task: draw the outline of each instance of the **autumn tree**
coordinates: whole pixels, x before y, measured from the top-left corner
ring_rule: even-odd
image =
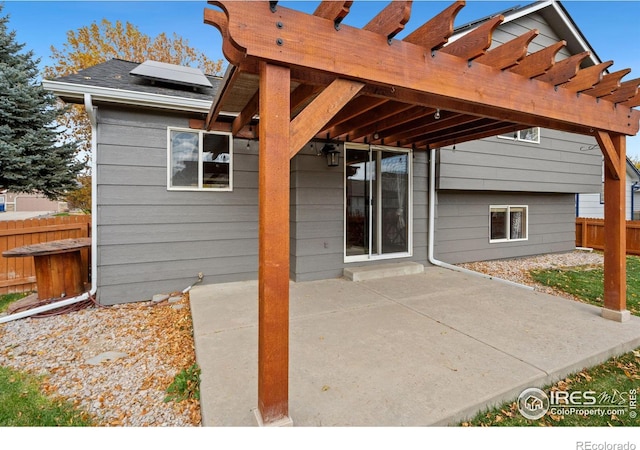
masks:
[[[65,197],[65,199],[70,209],[76,209],[81,211],[86,214],[91,214],[92,203],[91,192],[92,192],[91,179],[91,175],[78,175],[78,189],[69,192]]]
[[[16,43],[15,32],[8,32],[8,16],[0,16],[0,188],[17,192],[40,193],[51,199],[55,199],[76,186],[76,176],[83,167],[76,159],[76,145],[69,142],[59,142],[58,126],[56,122],[59,114],[54,97],[42,88],[37,79],[38,73],[37,61],[31,51],[23,53],[24,44]]]

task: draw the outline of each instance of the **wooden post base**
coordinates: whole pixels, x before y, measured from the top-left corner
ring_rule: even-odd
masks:
[[[253,410],[259,427],[293,427],[293,421],[290,416],[283,417],[283,418],[269,423],[265,423],[262,418],[259,408],[256,408]]]
[[[630,311],[626,310],[619,311],[606,308],[602,308],[601,315],[603,318],[619,322],[626,322],[630,320]]]

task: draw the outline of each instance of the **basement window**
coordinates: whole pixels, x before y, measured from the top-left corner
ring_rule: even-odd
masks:
[[[207,132],[195,130],[168,128],[168,167],[167,182],[169,190],[184,190],[188,191],[201,190],[232,191],[232,136],[228,133]]]
[[[520,206],[490,206],[490,243],[517,241],[528,240],[528,206]]]

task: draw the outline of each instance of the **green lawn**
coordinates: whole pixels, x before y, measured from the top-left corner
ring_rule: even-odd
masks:
[[[48,397],[41,392],[39,379],[26,373],[16,371],[7,367],[0,366],[0,427],[13,426],[37,427],[56,426],[90,426],[94,425],[88,414],[78,410],[65,401]],[[5,311],[10,304],[28,295],[28,293],[20,293],[0,295],[0,312]]]
[[[4,312],[10,304],[27,296],[30,293],[14,293],[16,294],[11,294],[1,295],[0,298],[0,313]]]
[[[70,404],[62,400],[50,398],[41,393],[39,380],[33,376],[4,367],[0,367],[0,427],[15,427],[19,426],[32,427],[65,426],[92,426],[93,422],[87,413],[77,410]]]
[[[582,413],[570,412],[566,414],[551,414],[551,410],[539,420],[528,420],[520,414],[516,400],[488,411],[481,412],[472,419],[461,424],[466,426],[640,426],[640,418],[635,417],[636,411],[632,409],[630,399],[640,388],[640,349],[609,360],[603,364],[574,374],[555,384],[542,389],[549,396],[552,391],[564,391],[570,394],[591,391],[599,402],[612,406],[595,409],[603,411],[603,415],[589,414],[594,409],[580,408]],[[601,267],[584,266],[567,269],[539,270],[530,272],[533,279],[542,284],[547,285],[571,294],[588,303],[601,306],[603,301],[603,271]],[[627,259],[627,308],[633,315],[640,315],[640,258],[630,255]],[[622,406],[622,411],[615,411],[618,404]],[[637,411],[640,415],[640,404]]]
[[[531,273],[532,278],[539,283],[559,289],[574,295],[586,302],[598,306],[603,306],[603,267],[577,267],[569,269],[538,270]],[[640,315],[640,258],[635,256],[627,256],[627,308],[633,315]]]

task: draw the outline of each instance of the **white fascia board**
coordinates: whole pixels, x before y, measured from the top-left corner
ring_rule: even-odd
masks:
[[[44,88],[51,91],[58,96],[83,100],[85,93],[91,94],[94,103],[102,101],[112,103],[125,104],[135,106],[142,106],[201,113],[207,114],[213,102],[209,100],[195,99],[140,92],[102,87],[92,86],[56,81],[44,80],[42,84]],[[231,113],[224,113],[222,114],[233,116],[238,115]]]

